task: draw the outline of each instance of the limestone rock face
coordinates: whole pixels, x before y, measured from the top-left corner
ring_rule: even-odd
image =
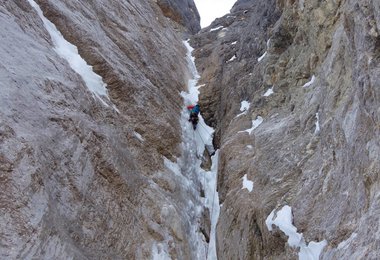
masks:
[[[220,158],[218,188],[222,206],[217,228],[218,259],[296,259],[298,250],[287,245],[287,238],[278,228],[270,233],[264,221],[272,211],[284,205],[292,206],[293,223],[302,234],[306,242],[327,240],[327,245],[321,253],[321,259],[376,259],[380,257],[379,198],[380,194],[379,135],[380,112],[379,105],[380,68],[379,59],[380,5],[378,1],[327,1],[307,0],[301,1],[246,0],[237,2],[229,14],[215,21],[192,39],[198,69],[201,74],[201,106],[203,115],[211,125],[216,127],[215,143],[220,149]],[[242,188],[242,179],[244,175],[254,183],[252,192]],[[240,103],[244,100],[251,102],[249,110],[240,116]],[[264,121],[250,133],[243,131],[252,128],[252,123],[260,115]],[[270,88],[275,93],[265,95]]]
[[[190,33],[195,34],[201,29],[200,24],[200,17],[197,9],[193,1],[194,0],[156,0],[158,4],[162,10],[165,16],[170,18],[176,22],[186,27]]]
[[[3,1],[0,5],[0,78],[0,153],[1,205],[0,224],[1,236],[0,259],[150,259],[153,246],[161,253],[161,243],[167,246],[167,251],[172,258],[191,259],[193,249],[188,239],[188,223],[183,222],[185,212],[177,205],[183,197],[173,172],[164,167],[164,159],[173,160],[180,154],[181,131],[179,121],[182,102],[180,91],[184,90],[189,74],[180,32],[174,30],[174,22],[164,17],[158,5],[152,1],[68,1],[36,0],[47,18],[55,24],[66,40],[77,46],[80,54],[107,85],[109,101],[117,107],[106,106],[91,94],[82,78],[55,52],[52,40],[36,11],[25,0]],[[193,12],[185,6],[184,12]]]

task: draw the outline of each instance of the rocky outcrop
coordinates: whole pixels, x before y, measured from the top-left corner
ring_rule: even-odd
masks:
[[[181,130],[179,120],[182,103],[180,91],[184,90],[189,74],[180,32],[173,29],[173,22],[164,17],[160,8],[152,1],[59,1],[41,0],[37,1],[47,18],[53,22],[66,39],[77,47],[80,54],[107,83],[109,102],[117,107],[106,106],[91,94],[82,78],[54,51],[54,43],[36,12],[26,0],[17,0],[0,3],[1,44],[0,147],[1,211],[0,224],[1,236],[0,259],[70,259],[150,259],[153,247],[160,255],[166,245],[165,252],[174,258],[187,259],[192,257],[194,249],[187,236],[189,227],[185,220],[185,213],[179,205],[183,199],[180,184],[175,181],[174,173],[164,166],[164,159],[173,160],[180,155]]]
[[[287,238],[280,230],[269,231],[264,221],[273,210],[287,204],[293,208],[293,223],[307,242],[327,240],[327,245],[321,254],[321,259],[375,259],[380,257],[379,236],[380,232],[378,198],[380,191],[378,127],[379,123],[379,100],[378,87],[380,83],[378,58],[380,23],[380,4],[376,1],[319,1],[315,0],[295,1],[266,1],[246,0],[237,2],[229,14],[215,21],[192,39],[198,69],[201,74],[201,107],[207,121],[216,128],[215,142],[220,149],[219,179],[218,188],[222,205],[217,233],[218,243],[218,254],[220,259],[293,259],[297,257],[297,249],[286,244]],[[251,103],[249,111],[238,117],[240,104],[244,99]],[[242,179],[244,175],[254,183],[252,192],[242,188]],[[260,115],[264,121],[249,134],[243,130],[252,128],[252,123]],[[271,88],[274,93],[270,95],[263,95]]]
[[[200,24],[200,17],[197,9],[193,1],[194,0],[156,0],[158,4],[163,11],[164,15],[168,17],[187,28],[190,33],[193,34],[197,33],[201,29]]]

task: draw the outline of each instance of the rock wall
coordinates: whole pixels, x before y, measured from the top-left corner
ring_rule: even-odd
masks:
[[[108,88],[110,100],[118,110],[105,106],[89,92],[83,80],[54,50],[54,45],[39,16],[26,0],[3,1],[0,5],[1,49],[0,73],[1,77],[0,116],[1,240],[0,253],[1,259],[69,259],[150,259],[153,246],[160,255],[163,250],[159,243],[167,245],[167,252],[172,258],[190,259],[194,250],[187,237],[188,227],[180,207],[181,190],[173,179],[174,174],[164,166],[164,158],[174,160],[180,153],[181,132],[179,118],[183,100],[179,94],[185,87],[189,76],[181,34],[181,26],[166,18],[157,4],[152,1],[62,1],[36,0],[47,18],[54,23],[66,39],[77,47],[80,54],[104,80]],[[185,7],[184,12],[195,12]]]
[[[291,1],[271,0],[267,1],[245,0],[236,3],[229,14],[215,21],[192,39],[198,69],[201,74],[201,105],[204,117],[216,130],[215,143],[220,149],[219,181],[218,188],[222,205],[217,233],[219,259],[296,259],[298,250],[287,245],[287,237],[279,230],[269,231],[265,221],[270,213],[284,205],[292,206],[293,213],[293,223],[304,237],[305,242],[326,240],[328,244],[321,254],[321,259],[376,259],[380,257],[379,226],[380,167],[379,162],[379,79],[380,5],[378,1],[325,1],[309,0]],[[242,179],[244,175],[254,183],[252,192],[242,188]],[[243,131],[252,127],[252,123],[260,115],[264,121],[250,134]],[[240,116],[240,103],[244,99],[251,103],[248,112]],[[270,87],[274,93],[270,95],[264,95]]]
[[[193,0],[156,0],[158,4],[162,10],[165,16],[169,17],[174,21],[186,27],[191,34],[195,34],[201,29],[200,24],[200,16]]]

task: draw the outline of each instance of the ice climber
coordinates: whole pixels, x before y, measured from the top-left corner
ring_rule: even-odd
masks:
[[[192,123],[194,131],[196,128],[197,124],[199,120],[198,115],[200,111],[200,108],[198,104],[194,105],[196,106],[192,105],[187,106],[187,108],[190,112],[190,116],[188,120],[188,121]]]

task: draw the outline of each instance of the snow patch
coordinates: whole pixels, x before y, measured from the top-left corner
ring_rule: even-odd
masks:
[[[305,242],[303,242],[300,246],[300,251],[298,255],[299,256],[299,260],[319,260],[320,258],[319,259],[320,254],[325,246],[327,245],[327,241],[326,240],[322,240],[324,241],[318,242],[311,241],[307,246]]]
[[[96,97],[106,106],[108,107],[108,104],[100,97],[106,97],[109,101],[106,85],[103,81],[101,77],[92,70],[92,66],[89,66],[83,58],[79,55],[77,47],[65,40],[54,24],[47,19],[44,15],[39,5],[33,0],[28,0],[31,6],[35,9],[42,20],[45,27],[48,32],[49,33],[54,45],[54,49],[59,56],[67,61],[72,69],[81,76],[85,83],[87,87],[92,93]],[[115,106],[112,107],[118,112],[119,112]]]
[[[278,226],[280,230],[284,232],[288,237],[288,244],[293,247],[295,247],[299,245],[301,241],[302,237],[302,234],[297,233],[297,229],[292,223],[292,214],[291,207],[285,205],[282,209],[278,211],[276,216],[274,219],[274,211],[269,215],[265,222],[269,231],[272,231],[272,225],[274,225]]]
[[[237,41],[235,41],[230,44],[232,45],[236,45],[237,43]]]
[[[274,93],[273,88],[274,87],[270,88],[265,92],[263,96],[266,97],[267,97],[273,94]]]
[[[257,128],[263,121],[263,118],[260,116],[259,116],[254,120],[252,122],[252,127],[249,129],[243,131],[239,131],[239,133],[246,132],[248,132],[249,136],[251,134],[253,130]]]
[[[258,62],[259,62],[264,59],[264,58],[267,54],[267,51],[265,51],[263,55],[258,58]]]
[[[311,242],[307,245],[303,237],[303,233],[297,233],[297,228],[291,223],[293,222],[292,215],[292,211],[290,206],[284,205],[279,211],[278,210],[275,217],[275,210],[273,210],[267,218],[265,222],[267,227],[269,231],[273,230],[272,224],[276,226],[283,232],[288,236],[288,242],[289,246],[294,247],[299,247],[300,251],[298,255],[300,260],[318,260],[319,256],[323,249],[327,244],[326,240],[319,242]]]
[[[235,117],[237,117],[247,114],[248,111],[250,107],[250,102],[243,100],[245,101],[241,101],[241,105],[240,110],[242,113],[239,114]]]
[[[225,27],[222,26],[218,26],[220,27],[217,27],[210,29],[210,32],[216,31],[221,29]]]
[[[313,75],[310,81],[304,84],[303,87],[304,88],[306,88],[312,85],[315,81],[316,77]]]
[[[245,174],[242,179],[243,179],[243,181],[242,185],[243,185],[242,189],[247,189],[250,193],[253,189],[253,182],[249,180],[248,181],[247,174]]]

